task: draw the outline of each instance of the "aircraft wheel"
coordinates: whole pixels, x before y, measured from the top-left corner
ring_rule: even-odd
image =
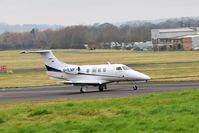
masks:
[[[98,91],[102,91],[100,92],[104,91],[104,85],[100,85],[98,89],[100,90]]]
[[[81,93],[85,93],[87,88],[85,87],[81,87],[80,90]]]
[[[139,88],[136,86],[137,85],[133,86],[133,90],[137,90]]]

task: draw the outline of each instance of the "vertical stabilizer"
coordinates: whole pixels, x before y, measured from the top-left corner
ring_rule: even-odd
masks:
[[[47,71],[62,71],[65,66],[66,66],[68,65],[58,60],[54,55],[51,50],[41,50],[39,51],[25,51],[21,53],[39,53],[42,57],[44,63],[46,67]]]

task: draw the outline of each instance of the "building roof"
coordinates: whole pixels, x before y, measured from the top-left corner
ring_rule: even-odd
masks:
[[[191,35],[181,36],[174,38],[176,39],[189,38],[199,37],[199,34],[194,34],[196,35]]]
[[[162,33],[166,33],[179,32],[193,32],[198,31],[196,29],[192,28],[180,28],[176,29],[159,29],[159,32]]]

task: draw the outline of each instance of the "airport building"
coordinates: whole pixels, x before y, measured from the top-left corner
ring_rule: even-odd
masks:
[[[171,50],[198,50],[199,48],[199,33],[198,35],[199,28],[180,28],[178,29],[152,29],[151,32],[151,37],[153,45],[153,49],[156,51]]]

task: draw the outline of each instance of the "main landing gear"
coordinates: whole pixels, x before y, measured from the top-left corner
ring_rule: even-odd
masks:
[[[85,93],[87,89],[87,86],[82,86],[80,89],[81,94],[82,93]]]
[[[100,92],[104,91],[104,89],[108,89],[107,88],[106,84],[103,84],[99,86],[98,89]]]
[[[103,85],[99,85],[98,90],[101,92],[105,90],[106,88],[107,90],[107,88],[106,84],[101,84]],[[87,90],[87,86],[81,86],[80,91],[81,93],[85,93]]]

